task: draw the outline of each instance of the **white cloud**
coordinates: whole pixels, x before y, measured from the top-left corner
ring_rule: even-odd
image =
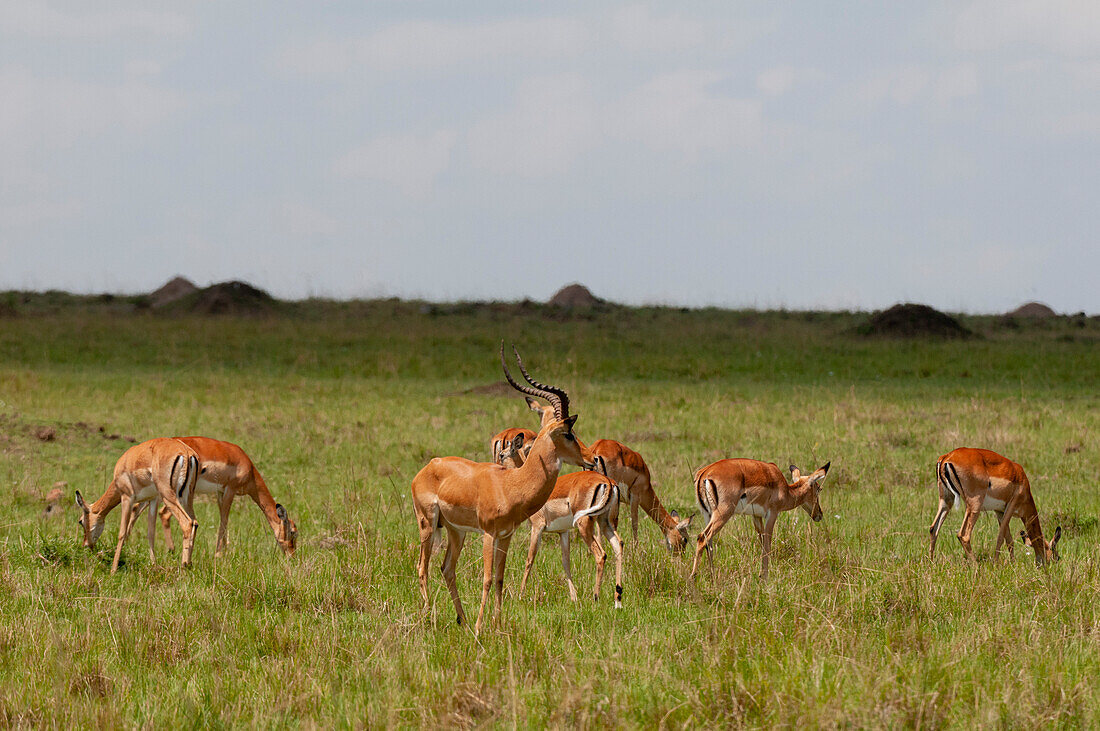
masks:
[[[707,26],[701,21],[675,16],[654,17],[647,7],[638,5],[619,9],[614,12],[610,20],[610,36],[620,48],[636,51],[675,51],[699,47],[707,41]]]
[[[0,34],[26,36],[41,38],[70,39],[102,38],[126,34],[165,36],[183,36],[191,31],[191,22],[187,17],[173,12],[146,9],[140,5],[127,9],[67,11],[49,7],[40,2],[8,1],[0,3]]]
[[[520,85],[513,106],[501,113],[488,117],[473,125],[467,136],[468,152],[475,167],[502,174],[512,174],[528,177],[539,177],[564,172],[587,150],[597,143],[599,130],[596,111],[590,88],[581,77],[570,75],[528,79]]]
[[[4,102],[0,107],[0,159],[38,149],[66,148],[83,139],[116,129],[133,133],[143,131],[184,108],[187,102],[180,93],[139,80],[130,80],[114,85],[87,83],[67,79],[40,77],[20,67],[2,67],[0,71],[0,97]]]
[[[497,20],[480,23],[463,23],[428,21],[403,22],[391,25],[364,37],[351,39],[320,39],[292,47],[283,54],[282,62],[288,69],[307,74],[338,74],[356,70],[391,72],[405,71],[449,70],[462,63],[509,58],[555,58],[568,57],[592,45],[597,39],[592,29],[578,19],[534,18]]]
[[[763,127],[762,103],[758,100],[729,97],[714,90],[715,85],[724,79],[723,73],[710,71],[691,71],[659,75],[629,93],[614,105],[610,133],[640,143],[653,150],[678,153],[694,158],[704,152],[714,153],[725,152],[735,148],[753,146],[759,141]]]
[[[986,51],[1017,44],[1035,46],[1055,53],[1074,56],[1100,53],[1100,3],[1090,0],[979,0],[959,13],[955,22],[954,34],[956,45],[967,50]]]
[[[430,192],[438,176],[448,167],[456,137],[454,131],[440,130],[426,135],[405,134],[379,136],[347,152],[334,163],[333,172],[342,177],[371,179],[394,185],[407,195],[415,197],[424,196]]]

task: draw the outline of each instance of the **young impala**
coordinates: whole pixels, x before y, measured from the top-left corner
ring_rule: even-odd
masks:
[[[105,526],[105,517],[117,506],[122,506],[119,535],[111,570],[112,574],[117,571],[123,546],[134,523],[132,516],[141,511],[148,502],[160,499],[180,523],[184,533],[181,565],[190,566],[197,526],[191,505],[198,472],[198,462],[195,452],[187,445],[177,439],[157,438],[130,447],[116,463],[112,480],[101,497],[90,505],[86,504],[80,492],[75,493],[76,503],[82,513],[79,522],[82,527],[84,547],[93,549]],[[149,557],[154,558],[151,544]]]
[[[1012,556],[1012,538],[1008,527],[1012,517],[1019,517],[1025,526],[1025,543],[1033,548],[1037,565],[1058,560],[1057,544],[1061,535],[1060,525],[1055,530],[1053,540],[1047,543],[1044,538],[1027,476],[1020,465],[990,450],[969,448],[958,448],[939,458],[936,468],[939,507],[930,528],[930,557],[934,558],[936,541],[944,520],[957,500],[963,503],[965,514],[958,538],[968,559],[975,560],[970,539],[980,511],[994,511],[998,517],[999,529],[994,551],[996,560],[1002,543],[1006,543]]]
[[[506,452],[515,444],[515,448],[525,457],[537,434],[529,429],[513,427],[504,430],[493,436],[489,443],[495,464],[502,464],[502,455]],[[530,397],[525,397],[531,402]]]
[[[775,464],[749,459],[724,459],[698,470],[694,477],[698,503],[708,521],[699,537],[690,577],[695,577],[701,556],[705,550],[713,567],[710,544],[727,521],[735,514],[751,515],[762,546],[762,580],[767,580],[774,527],[778,514],[801,506],[816,523],[823,517],[819,501],[820,488],[830,466],[829,462],[806,477],[792,464],[790,468],[793,482],[789,484]]]
[[[243,449],[235,444],[206,437],[189,436],[176,438],[194,450],[197,456],[200,468],[195,490],[197,494],[214,495],[219,505],[220,521],[216,537],[215,556],[222,556],[227,546],[227,532],[231,506],[236,495],[245,495],[252,499],[265,516],[277,543],[287,556],[292,555],[296,548],[297,529],[284,507],[275,501],[261,475]],[[159,513],[168,549],[174,549],[169,523],[172,513],[162,504]],[[151,553],[155,542],[156,511],[151,511],[149,516],[150,548]]]
[[[622,546],[617,530],[619,495],[617,484],[607,476],[604,458],[596,456],[594,470],[570,473],[558,477],[554,489],[545,505],[529,519],[532,527],[528,554],[520,589],[524,593],[544,532],[557,533],[561,539],[562,563],[571,600],[577,602],[577,592],[572,580],[569,548],[571,532],[575,526],[593,555],[597,568],[594,597],[598,602],[607,553],[600,544],[600,532],[607,539],[615,555],[615,608],[622,608]]]
[[[667,511],[657,496],[652,484],[648,467],[641,455],[617,441],[606,439],[599,439],[590,446],[580,444],[584,457],[592,462],[598,456],[603,458],[607,466],[608,474],[619,486],[619,501],[630,504],[632,521],[632,537],[637,540],[639,505],[654,522],[665,536],[666,546],[672,553],[678,554],[682,552],[688,540],[688,532],[693,516],[680,520],[678,513]],[[528,398],[528,406],[545,421],[548,409]]]
[[[502,343],[500,352],[502,368],[509,384],[518,391],[548,401],[555,415],[540,429],[522,466],[510,470],[493,463],[479,463],[457,457],[434,458],[414,476],[411,486],[414,512],[418,524],[421,548],[418,563],[418,576],[424,607],[428,606],[427,573],[436,533],[447,530],[448,542],[441,570],[453,601],[460,625],[466,621],[455,580],[455,569],[467,532],[483,533],[483,580],[481,605],[474,631],[480,634],[491,587],[495,586],[494,620],[499,617],[502,601],[504,574],[507,553],[515,528],[543,506],[553,489],[563,461],[587,468],[592,465],[583,456],[572,430],[577,417],[569,414],[568,396],[564,390],[538,383],[525,374],[529,386],[522,386],[513,379],[506,366]],[[516,351],[516,357],[522,370],[522,361]]]

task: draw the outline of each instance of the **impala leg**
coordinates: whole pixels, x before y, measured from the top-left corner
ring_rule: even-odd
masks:
[[[166,548],[170,552],[175,550],[174,541],[170,527],[170,523],[172,515],[167,506],[160,502],[158,512],[165,538]]]
[[[1017,501],[1017,496],[1014,495],[1006,505],[1005,510],[997,513],[999,524],[999,529],[997,539],[994,550],[994,559],[996,560],[1002,543],[1006,543],[1010,557],[1014,559],[1014,554],[1011,534],[1009,530],[1009,524],[1015,512],[1015,508]]]
[[[621,540],[617,532],[606,518],[600,521],[601,529],[605,538],[607,539],[615,556],[615,609],[622,609],[622,596],[623,592],[622,583],[622,547]]]
[[[219,505],[220,521],[217,534],[215,552],[216,557],[223,555],[227,545],[227,532],[231,506],[235,496],[235,492],[232,488],[226,487],[219,499]]]
[[[458,592],[455,577],[457,561],[465,540],[466,534],[448,527],[447,532],[448,538],[447,547],[441,567],[441,573],[451,595],[456,611],[456,620],[459,625],[467,624],[467,622]]]
[[[695,578],[701,556],[705,550],[709,554],[711,542],[717,534],[734,513],[733,506],[719,505],[718,509],[711,515],[710,519],[698,537],[696,550],[691,571],[689,578]],[[711,565],[713,570],[713,561]]]
[[[966,503],[965,508],[966,512],[958,536],[960,542],[968,559],[972,561],[977,561],[971,547],[971,537],[976,523],[980,513],[980,503]]]
[[[427,517],[418,514],[417,518],[420,540],[420,551],[417,563],[417,571],[420,590],[422,597],[422,609],[427,609],[429,601],[427,586],[427,578],[434,535],[434,527]]]
[[[632,538],[635,543],[637,542],[638,528],[638,518],[640,498],[639,490],[630,490],[630,497],[631,519]]]
[[[181,555],[181,565],[190,566],[198,525],[192,513],[178,502],[169,486],[167,498],[162,490],[162,498],[172,514],[180,524],[183,535]]]
[[[562,565],[571,601],[577,603],[577,592],[571,576],[570,545],[570,531],[560,534],[561,539]]]
[[[606,553],[600,544],[595,528],[593,519],[589,516],[583,516],[576,524],[579,533],[593,555],[596,563],[596,580],[594,592],[594,600],[598,601],[606,560]]]
[[[475,625],[475,636],[480,634],[483,623],[486,606],[487,605],[492,582],[494,550],[494,537],[489,533],[484,533],[482,537],[483,545],[483,587],[480,607],[477,619]]]
[[[535,558],[540,547],[545,525],[541,520],[536,520],[537,513],[531,520],[531,532],[529,545],[529,549],[521,582],[520,590],[521,594],[525,592],[526,583],[532,570]]]
[[[762,566],[761,581],[767,581],[769,570],[769,565],[772,548],[772,541],[775,523],[778,516],[778,512],[770,513],[766,519],[762,534]]]
[[[941,495],[937,512],[930,527],[930,559],[934,559],[935,548],[939,532],[946,517],[953,506],[953,501],[949,502]]]
[[[131,515],[133,508],[133,498],[129,496],[124,496],[121,500],[121,517],[119,534],[111,569],[112,574],[116,573],[119,565],[122,549],[132,526]]]
[[[507,555],[513,535],[511,533],[495,540],[493,548],[494,552],[493,570],[494,574],[495,604],[493,618],[494,625],[498,622],[502,608],[503,596],[503,589]]]
[[[160,505],[159,501],[154,501],[154,505],[148,509],[147,520],[148,538],[148,543],[150,562],[156,564],[155,552],[156,530],[159,516]]]

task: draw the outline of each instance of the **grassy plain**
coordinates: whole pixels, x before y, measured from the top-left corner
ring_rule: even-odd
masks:
[[[895,341],[850,335],[860,315],[618,309],[563,318],[536,307],[436,307],[404,303],[302,303],[271,317],[164,317],[113,303],[61,299],[0,320],[0,726],[570,726],[682,727],[767,725],[1089,727],[1100,725],[1100,559],[1096,546],[1100,508],[1100,322],[1084,318],[1007,324],[996,318],[966,318],[983,337],[962,341]],[[624,610],[613,612],[608,583],[600,603],[568,601],[555,545],[544,548],[526,596],[517,595],[527,531],[512,543],[502,624],[479,639],[459,626],[433,560],[431,612],[421,616],[415,576],[416,535],[409,497],[409,480],[431,456],[452,454],[487,459],[488,436],[507,425],[534,425],[520,398],[466,390],[499,381],[499,339],[516,340],[535,377],[568,388],[582,439],[619,438],[647,457],[661,499],[681,512],[693,512],[692,470],[724,456],[747,456],[808,467],[832,460],[819,525],[797,510],[780,518],[770,583],[758,582],[759,554],[748,519],[732,520],[721,536],[716,569],[688,585],[689,557],[670,557],[650,520],[627,543]],[[299,551],[285,560],[252,503],[235,504],[227,556],[212,557],[216,509],[201,503],[195,566],[185,571],[162,547],[156,566],[145,555],[144,524],[130,539],[119,574],[108,575],[118,517],[113,516],[95,554],[80,549],[72,489],[98,497],[127,440],[201,433],[240,443],[299,526]],[[967,565],[955,538],[962,514],[949,516],[934,563],[927,559],[927,529],[936,504],[932,466],[939,454],[961,445],[992,447],[1022,463],[1030,475],[1045,528],[1063,525],[1062,562],[1041,571],[1018,543],[1014,561],[991,562],[994,520],[982,517],[976,536],[979,562]],[[458,573],[467,611],[477,612],[480,570],[478,543],[469,541]],[[592,561],[574,543],[574,577],[584,596],[593,583]],[[45,517],[43,497],[56,481],[68,482],[60,517]],[[34,437],[42,425],[57,430],[51,442]]]

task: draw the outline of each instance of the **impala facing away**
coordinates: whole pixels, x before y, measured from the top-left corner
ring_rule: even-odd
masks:
[[[517,351],[515,356],[530,387],[517,384],[506,367],[502,342],[500,354],[505,377],[511,386],[520,392],[549,401],[555,414],[542,427],[533,442],[526,460],[520,468],[508,469],[493,463],[479,463],[457,457],[434,458],[414,476],[411,486],[414,512],[418,524],[421,548],[418,563],[418,576],[424,607],[428,607],[427,574],[436,534],[445,529],[449,537],[441,569],[455,607],[459,624],[466,622],[455,579],[456,566],[467,532],[483,532],[483,580],[481,605],[474,631],[480,634],[491,587],[495,585],[495,620],[500,614],[507,553],[515,528],[540,509],[552,492],[563,461],[587,468],[592,464],[584,458],[572,430],[577,417],[569,414],[568,396],[564,390],[536,382],[527,375]]]
[[[776,464],[749,459],[724,459],[698,470],[694,477],[698,503],[707,520],[698,542],[690,577],[694,577],[704,550],[713,567],[710,544],[727,521],[735,514],[751,515],[762,546],[762,580],[767,580],[775,521],[781,512],[802,507],[816,523],[822,518],[819,496],[821,485],[830,467],[830,462],[805,477],[794,465],[790,466],[793,482],[789,485]]]
[[[183,535],[182,565],[190,566],[197,526],[191,505],[198,471],[198,457],[190,447],[177,439],[157,438],[130,447],[116,463],[112,480],[101,497],[90,505],[86,504],[80,492],[75,493],[76,504],[83,511],[79,522],[82,527],[84,546],[93,550],[105,526],[105,518],[118,504],[122,507],[119,535],[111,570],[112,574],[117,571],[123,546],[134,523],[133,519],[150,501],[161,500],[181,524]],[[151,544],[149,557],[154,558]]]
[[[1044,538],[1027,476],[1020,465],[990,450],[969,448],[958,448],[939,458],[936,468],[939,505],[930,529],[930,557],[934,558],[936,541],[944,520],[957,500],[963,503],[965,514],[958,538],[968,559],[975,560],[971,545],[971,536],[980,511],[994,511],[998,517],[999,529],[993,555],[996,560],[1002,543],[1006,543],[1012,556],[1012,538],[1008,527],[1012,517],[1019,517],[1025,526],[1025,543],[1034,549],[1036,564],[1040,566],[1047,562],[1058,560],[1057,544],[1061,536],[1061,526],[1056,527],[1053,540],[1047,543]]]
[[[677,554],[682,552],[688,540],[688,532],[693,516],[681,520],[677,513],[667,511],[657,496],[651,482],[649,469],[641,455],[619,442],[608,439],[599,439],[590,446],[580,445],[586,459],[593,462],[597,456],[604,458],[607,468],[607,475],[619,485],[619,500],[630,504],[632,523],[632,536],[637,541],[639,505],[656,524],[665,537],[666,545],[670,552]],[[531,399],[527,399],[529,408],[539,414],[544,424],[549,410]],[[516,430],[512,429],[500,433],[494,440]]]
[[[494,463],[503,464],[503,455],[514,446],[523,458],[529,452],[531,444],[536,437],[536,433],[528,429],[516,427],[512,427],[504,430],[493,436],[490,442],[490,446]],[[532,402],[529,396],[527,401]]]
[[[595,559],[597,568],[594,597],[598,602],[606,558],[606,553],[600,544],[599,533],[607,539],[615,555],[615,608],[622,608],[622,546],[617,530],[619,497],[617,484],[607,476],[605,461],[597,455],[594,471],[575,472],[558,477],[554,489],[545,505],[529,519],[532,527],[528,554],[520,589],[523,593],[545,531],[560,535],[563,567],[571,600],[577,602],[577,592],[572,580],[569,549],[571,531],[575,526]]]
[[[176,438],[192,449],[197,456],[200,468],[195,493],[215,495],[221,516],[216,539],[215,556],[222,556],[227,546],[227,531],[231,506],[236,495],[245,495],[251,498],[264,514],[278,544],[287,556],[292,555],[296,548],[297,529],[284,507],[274,500],[261,475],[243,449],[232,443],[205,437],[190,436]],[[174,547],[169,524],[172,512],[162,505],[159,513],[169,551]],[[149,516],[150,548],[151,553],[155,540],[156,513],[151,511]]]

